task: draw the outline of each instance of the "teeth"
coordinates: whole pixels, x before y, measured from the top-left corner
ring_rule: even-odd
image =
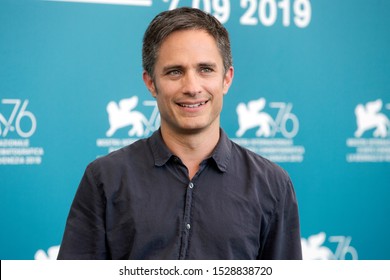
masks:
[[[205,104],[206,104],[206,101],[203,102],[195,104],[178,104],[182,107],[191,108],[196,108]]]

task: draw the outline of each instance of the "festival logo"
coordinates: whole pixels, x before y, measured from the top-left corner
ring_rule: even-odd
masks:
[[[60,247],[58,244],[57,246],[53,246],[48,249],[46,253],[43,249],[40,249],[35,253],[34,258],[36,260],[55,260],[57,259],[60,248]]]
[[[261,136],[267,137],[271,136],[271,129],[275,123],[271,116],[268,113],[260,112],[264,109],[266,102],[264,98],[260,98],[259,100],[250,101],[247,105],[243,103],[238,104],[237,109],[239,129],[236,133],[236,137],[242,137],[247,130],[254,128],[256,128],[256,137],[263,137]]]
[[[31,146],[30,140],[35,133],[37,128],[37,121],[35,116],[32,112],[28,111],[29,100],[13,99],[2,99],[0,104],[0,165],[38,165],[42,163],[42,158],[45,150],[41,147],[35,147]]]
[[[347,139],[347,147],[354,149],[354,153],[347,154],[347,162],[390,162],[390,120],[384,111],[390,110],[390,104],[384,105],[382,99],[378,99],[364,104],[358,104],[355,109],[356,125],[356,129],[354,133],[354,138]]]
[[[108,102],[106,109],[109,126],[106,131],[105,134],[107,138],[101,138],[96,141],[97,146],[101,148],[107,148],[108,153],[130,144],[142,138],[150,136],[153,132],[159,128],[160,124],[160,117],[156,101],[154,100],[149,100],[145,101],[140,104],[138,96],[134,96],[129,98],[123,99],[118,102],[112,101]],[[114,137],[117,135],[121,135],[121,137]]]
[[[365,132],[369,130],[373,130],[373,136],[383,138],[387,137],[389,134],[390,126],[390,122],[386,115],[379,112],[382,110],[383,104],[382,100],[379,99],[371,102],[368,102],[365,106],[361,104],[357,105],[355,112],[357,123],[357,129],[355,132],[355,137],[360,138]]]
[[[238,119],[238,129],[235,134],[237,138],[233,139],[233,141],[275,162],[302,162],[305,150],[303,146],[298,146],[294,144],[294,137],[299,133],[299,118],[292,112],[293,108],[293,103],[277,102],[270,102],[266,112],[266,98],[258,98],[260,99],[249,101],[247,104],[243,103],[239,103],[236,108]]]
[[[132,128],[128,132],[129,137],[140,137],[145,136],[145,130],[148,124],[148,122],[146,118],[141,112],[133,110],[138,104],[138,96],[133,97],[128,99],[121,100],[118,104],[113,101],[109,102],[107,106],[107,110],[110,128],[106,133],[106,137],[111,137],[118,129],[129,126]]]
[[[311,236],[306,239],[302,238],[301,240],[303,259],[306,260],[345,260],[349,259],[356,260],[358,259],[358,253],[356,249],[351,246],[352,238],[349,236],[330,236],[327,240],[325,232],[321,232]]]

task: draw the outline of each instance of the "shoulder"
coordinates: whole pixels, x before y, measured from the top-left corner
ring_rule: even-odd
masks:
[[[290,180],[288,173],[281,167],[277,164],[250,150],[232,141],[232,163],[236,165],[242,166],[242,163],[246,163],[245,164],[244,168],[252,169],[259,172],[264,175],[271,176],[275,176],[283,180]]]
[[[247,184],[252,186],[257,189],[259,195],[268,197],[275,201],[279,201],[286,195],[293,190],[293,185],[287,172],[277,164],[246,148],[239,145],[232,141],[232,153],[229,165],[228,172],[232,173],[235,176],[242,178]]]
[[[98,158],[87,165],[84,175],[80,184],[81,188],[88,189],[92,186],[94,187],[92,188],[108,197],[110,197],[122,188],[127,184],[140,177],[141,172],[146,166],[153,165],[153,160],[148,146],[147,139],[142,139],[109,154]]]
[[[147,139],[141,139],[131,144],[121,148],[106,155],[100,157],[91,162],[87,167],[87,169],[96,174],[103,172],[105,173],[110,172],[114,174],[126,167],[129,167],[139,162],[147,156],[149,150],[148,146]]]

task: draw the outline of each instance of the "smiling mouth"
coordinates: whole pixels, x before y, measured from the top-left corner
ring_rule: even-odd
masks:
[[[178,103],[179,106],[186,108],[197,108],[204,105],[209,101],[207,100],[208,101],[199,102],[201,103],[190,104]]]

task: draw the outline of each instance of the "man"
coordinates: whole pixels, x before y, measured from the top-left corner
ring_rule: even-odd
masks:
[[[234,73],[228,34],[224,27],[213,17],[197,9],[181,8],[159,14],[150,24],[145,34],[143,44],[143,81],[157,102],[161,117],[161,127],[152,136],[96,160],[87,167],[72,205],[58,259],[301,259],[299,219],[296,199],[292,184],[287,174],[278,166],[230,141],[220,126],[220,116],[224,96],[232,83]]]

